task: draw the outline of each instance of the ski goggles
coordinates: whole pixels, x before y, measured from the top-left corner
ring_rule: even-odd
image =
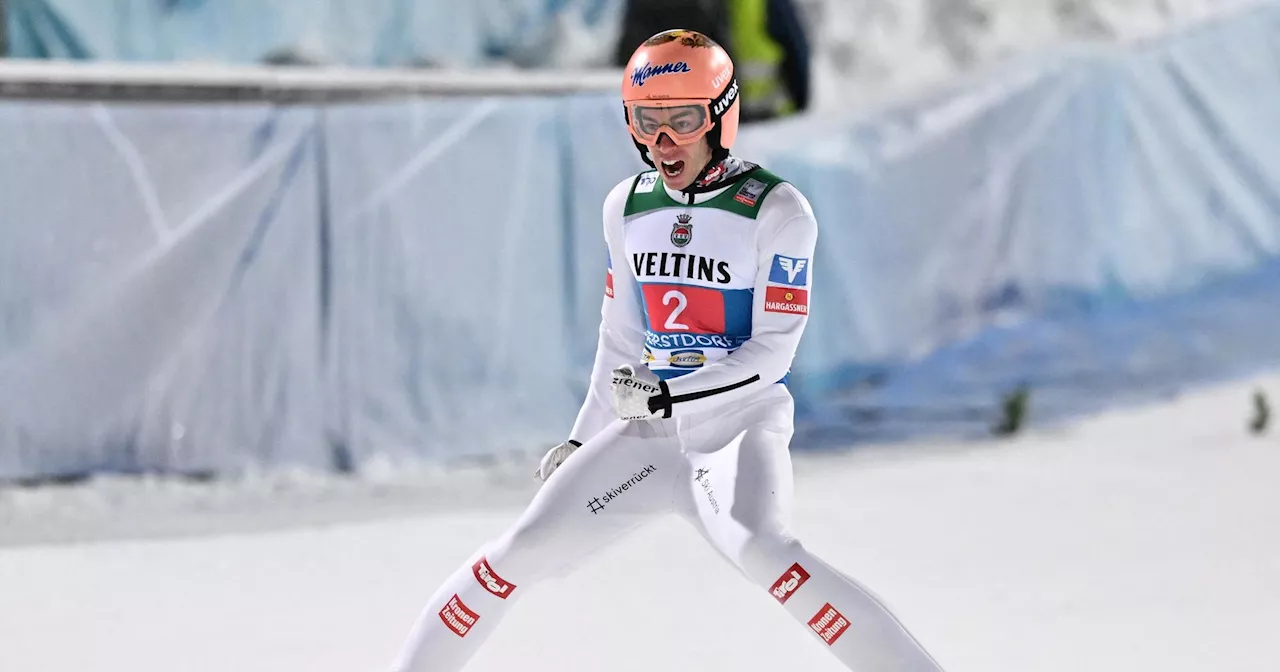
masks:
[[[632,102],[627,105],[630,123],[629,128],[632,135],[643,144],[657,144],[660,135],[665,131],[677,145],[683,145],[695,142],[712,127],[713,121],[707,101],[697,100],[688,101],[670,100],[657,105],[652,102]]]

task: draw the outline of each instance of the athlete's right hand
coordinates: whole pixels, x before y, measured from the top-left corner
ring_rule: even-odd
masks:
[[[539,468],[535,473],[535,476],[545,482],[550,476],[581,444],[573,440],[569,440],[554,447],[547,452],[542,459]]]

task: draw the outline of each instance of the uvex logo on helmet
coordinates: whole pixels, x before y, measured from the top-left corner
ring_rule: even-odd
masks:
[[[687,62],[681,61],[682,62],[668,63],[659,65],[645,64],[640,65],[633,69],[631,79],[633,86],[643,86],[646,80],[653,77],[669,74],[678,73],[687,73],[691,71]]]
[[[738,83],[735,79],[730,87],[720,99],[714,104],[713,113],[718,116],[723,114],[727,108],[731,105],[736,98],[739,90]]]

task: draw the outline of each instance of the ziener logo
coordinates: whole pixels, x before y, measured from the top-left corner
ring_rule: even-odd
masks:
[[[473,567],[473,573],[478,582],[492,594],[504,600],[513,592],[516,586],[504,580],[493,571],[486,558],[482,557]]]
[[[810,577],[807,572],[799,563],[795,563],[770,587],[770,592],[780,603],[785,604],[790,598]]]

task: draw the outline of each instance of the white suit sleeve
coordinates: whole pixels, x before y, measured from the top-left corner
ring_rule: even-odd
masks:
[[[669,399],[669,418],[709,410],[746,398],[781,380],[789,371],[807,322],[813,275],[810,271],[817,238],[817,223],[808,202],[797,189],[786,183],[776,186],[766,198],[757,219],[757,247],[758,271],[754,286],[751,337],[745,344],[725,357],[687,375],[665,381]]]
[[[644,348],[645,328],[637,284],[623,247],[623,212],[633,179],[628,179],[616,186],[605,199],[603,210],[604,235],[610,260],[605,295],[602,303],[598,342],[588,392],[570,434],[570,439],[583,444],[618,418],[612,406],[611,395],[612,370],[620,364],[637,361]]]

